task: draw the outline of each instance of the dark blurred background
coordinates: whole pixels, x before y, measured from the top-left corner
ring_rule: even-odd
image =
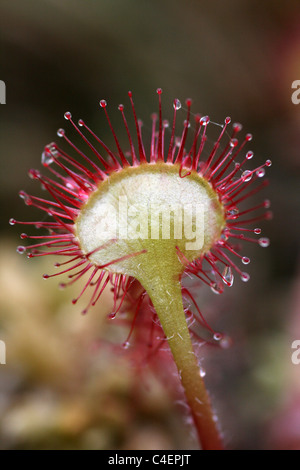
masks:
[[[248,270],[252,280],[246,285],[237,280],[235,286],[220,297],[201,289],[197,299],[201,308],[215,328],[224,331],[234,339],[232,348],[225,351],[207,351],[203,366],[229,448],[300,448],[300,367],[291,363],[291,341],[300,339],[299,256],[300,105],[291,103],[292,82],[300,78],[300,5],[298,0],[189,1],[87,0],[0,0],[0,79],[6,83],[6,104],[0,108],[0,195],[1,199],[0,316],[0,337],[7,345],[7,365],[0,365],[0,448],[123,448],[132,449],[157,448],[168,449],[197,447],[181,406],[173,404],[164,385],[149,371],[147,385],[137,384],[131,362],[111,348],[91,350],[91,345],[110,331],[103,320],[112,302],[108,293],[100,306],[85,318],[80,317],[80,308],[69,305],[74,292],[59,292],[55,279],[45,283],[40,277],[56,260],[28,260],[16,254],[19,228],[8,226],[8,218],[32,220],[32,211],[24,206],[18,195],[20,188],[34,193],[35,187],[26,174],[29,168],[39,168],[42,148],[56,138],[56,130],[66,124],[62,114],[69,109],[76,118],[86,119],[104,141],[111,142],[111,136],[97,102],[104,97],[108,102],[113,123],[117,127],[121,120],[116,106],[121,102],[128,104],[127,91],[132,89],[139,117],[150,127],[150,114],[157,109],[156,87],[162,87],[164,114],[170,119],[172,99],[193,98],[193,111],[209,115],[214,122],[221,122],[229,115],[255,136],[251,145],[258,165],[271,157],[273,164],[268,173],[270,184],[262,197],[271,199],[274,219],[263,225],[263,233],[272,240],[268,250],[250,246],[246,249],[252,260]]]

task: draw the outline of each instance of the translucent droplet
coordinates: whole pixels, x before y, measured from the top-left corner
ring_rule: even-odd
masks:
[[[124,349],[128,349],[130,345],[131,344],[127,341],[125,341],[122,345],[122,346]]]
[[[234,138],[232,139],[231,139],[229,143],[231,145],[229,146],[233,148],[236,147],[238,144],[238,140]]]
[[[260,178],[265,176],[265,170],[266,169],[262,168],[256,171],[256,175]]]
[[[223,336],[219,343],[221,348],[223,349],[227,349],[231,346],[232,342],[231,338],[228,336]]]
[[[32,169],[28,171],[28,174],[31,179],[37,179],[41,177],[41,175],[39,171],[37,170]]]
[[[206,376],[206,371],[204,369],[200,368],[199,375],[200,373],[200,377],[202,377],[202,378]]]
[[[266,166],[269,167],[272,165],[272,161],[268,159],[267,161],[266,159]]]
[[[241,280],[244,282],[248,282],[250,278],[250,275],[248,273],[244,272],[242,273],[241,274]]]
[[[168,128],[169,126],[169,121],[168,120],[164,120],[163,123],[162,122],[164,128]]]
[[[210,121],[210,120],[209,116],[203,116],[200,120],[200,124],[204,126],[208,125]]]
[[[9,224],[11,225],[15,225],[16,224],[16,220],[14,218],[10,218],[9,220]]]
[[[25,191],[21,190],[19,193],[19,195],[24,201],[26,205],[31,205],[31,201],[32,203],[30,196],[25,193]]]
[[[248,170],[246,170],[242,173],[241,177],[242,181],[247,182],[251,180],[253,174],[252,171]]]
[[[115,319],[116,315],[116,314],[117,313],[113,312],[109,314],[108,317],[110,319]]]
[[[223,335],[221,333],[217,332],[215,334],[214,332],[213,339],[216,341],[220,341],[223,337]]]
[[[65,112],[64,117],[66,120],[70,120],[72,118],[72,114],[69,112]]]
[[[84,125],[84,121],[81,119],[78,120],[78,125],[81,127],[85,126]]]
[[[247,133],[245,137],[246,141],[249,141],[247,142],[251,141],[253,137],[251,133],[248,133],[248,135]]]
[[[53,157],[49,151],[44,151],[41,156],[41,163],[45,166],[47,167],[48,166],[54,161]]]
[[[179,99],[175,99],[173,105],[174,109],[177,110],[181,109],[181,105],[182,106],[180,101]]]
[[[244,256],[243,258],[242,256],[242,260],[243,264],[247,265],[248,264],[250,263],[250,258]]]
[[[26,247],[22,246],[18,246],[16,251],[18,252],[16,253],[22,254],[26,252]]]
[[[223,291],[223,286],[222,286],[215,282],[216,283],[211,283],[210,286],[211,289],[214,294],[221,294]]]
[[[229,210],[228,210],[226,214],[232,218],[237,218],[239,213],[239,210],[235,207],[233,208],[232,208]]]
[[[176,147],[180,147],[181,143],[181,138],[177,136],[176,138],[175,136],[175,145]]]
[[[124,105],[123,104],[119,104],[118,109],[118,110],[123,111],[124,109]]]
[[[242,124],[239,123],[235,123],[232,125],[235,132],[240,132],[242,129]]]
[[[267,211],[265,214],[265,219],[267,220],[271,220],[273,217],[273,212],[271,211]]]
[[[222,274],[223,278],[223,282],[229,286],[230,288],[233,284],[234,280],[234,276],[232,272],[232,270],[230,266],[226,266],[224,269]]]
[[[102,99],[99,103],[102,108],[104,108],[108,105],[107,104],[106,100]]]
[[[265,238],[260,238],[258,241],[259,245],[262,247],[268,247],[270,243],[270,242],[269,238],[263,237]]]
[[[260,234],[261,233],[261,229],[259,228],[255,228],[254,231],[255,234]]]
[[[220,238],[224,241],[227,241],[228,239],[228,235],[226,231],[223,231]]]
[[[61,128],[57,130],[57,136],[59,137],[63,137],[65,134],[65,130]]]
[[[254,155],[253,151],[248,151],[246,154],[246,159],[248,160],[252,159]]]

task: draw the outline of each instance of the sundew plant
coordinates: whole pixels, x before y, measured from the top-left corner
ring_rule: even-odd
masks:
[[[113,288],[114,308],[109,316],[111,320],[125,311],[130,319],[129,332],[123,348],[134,347],[135,327],[142,312],[148,316],[148,324],[160,328],[174,359],[202,449],[222,449],[223,445],[218,420],[212,409],[193,344],[198,339],[192,327],[195,320],[205,329],[211,341],[225,347],[227,339],[212,328],[202,314],[190,289],[183,284],[184,278],[188,276],[207,286],[216,294],[221,294],[226,286],[231,287],[236,275],[245,283],[251,278],[244,268],[251,260],[243,254],[244,242],[254,243],[264,248],[270,244],[268,238],[261,236],[259,221],[270,218],[269,200],[251,203],[251,198],[268,184],[264,172],[271,164],[270,159],[255,167],[250,164],[254,153],[246,147],[253,137],[249,133],[238,139],[243,127],[226,116],[223,124],[212,123],[209,117],[191,113],[191,99],[186,100],[184,111],[178,98],[173,101],[173,116],[170,123],[162,117],[162,89],[157,89],[159,113],[151,115],[152,129],[149,145],[145,146],[142,134],[142,123],[137,117],[132,94],[128,93],[134,128],[133,133],[125,115],[124,105],[119,104],[120,122],[127,137],[121,140],[111,122],[106,101],[101,99],[100,104],[115,143],[114,149],[109,148],[82,118],[76,123],[69,111],[64,116],[83,143],[78,147],[62,128],[57,133],[63,142],[62,147],[54,142],[46,146],[42,155],[42,163],[49,176],[43,176],[39,170],[29,170],[29,176],[38,181],[49,195],[43,198],[19,192],[27,205],[36,207],[45,213],[40,221],[18,221],[10,219],[12,225],[17,223],[41,230],[41,234],[21,234],[22,239],[32,241],[26,246],[19,246],[17,252],[27,252],[29,259],[52,254],[59,260],[55,265],[59,270],[53,274],[44,274],[44,278],[61,275],[68,276],[68,281],[60,284],[64,287],[84,278],[84,284],[73,304],[86,292],[91,291],[83,313],[101,301],[101,295],[107,285]],[[218,126],[219,134],[212,144],[208,137],[210,126]],[[176,122],[179,113],[186,113],[183,125],[178,133]],[[137,282],[140,287],[138,295],[132,296],[132,291]],[[154,342],[145,336],[145,343],[152,348]],[[154,327],[149,326],[150,338]]]

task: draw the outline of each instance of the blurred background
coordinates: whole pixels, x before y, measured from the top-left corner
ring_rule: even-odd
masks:
[[[144,133],[150,135],[150,114],[157,109],[156,87],[162,87],[164,115],[170,119],[173,99],[193,98],[193,111],[209,115],[214,122],[222,122],[227,115],[244,124],[244,131],[255,135],[251,145],[258,166],[270,157],[274,165],[267,171],[271,184],[260,197],[272,200],[273,220],[263,225],[263,234],[271,239],[270,248],[244,247],[252,261],[248,269],[252,280],[246,284],[238,281],[220,297],[203,287],[196,292],[197,301],[209,323],[232,337],[232,348],[225,350],[200,348],[207,383],[229,449],[300,448],[300,366],[291,363],[291,342],[300,338],[299,224],[300,106],[292,103],[292,82],[300,79],[300,5],[298,0],[285,2],[270,0],[187,1],[89,0],[1,0],[0,77],[6,84],[6,104],[0,108],[0,195],[1,199],[0,298],[0,339],[6,343],[6,365],[0,365],[0,449],[192,449],[198,446],[179,391],[175,398],[167,385],[174,382],[174,369],[156,372],[150,365],[138,376],[130,354],[117,347],[126,339],[127,332],[105,321],[112,305],[111,292],[107,291],[97,306],[83,318],[80,305],[72,306],[71,300],[80,287],[61,291],[55,278],[45,282],[41,274],[51,271],[55,259],[30,260],[15,253],[22,227],[9,227],[8,219],[35,220],[39,213],[24,205],[17,195],[20,189],[33,193],[40,191],[27,175],[28,168],[40,168],[40,156],[44,146],[56,138],[56,130],[67,125],[62,114],[69,109],[77,119],[84,118],[105,142],[113,143],[108,127],[98,105],[99,99],[107,99],[113,124],[118,128],[121,119],[116,107],[121,102],[128,106],[127,91],[132,89],[138,114],[144,123]]]

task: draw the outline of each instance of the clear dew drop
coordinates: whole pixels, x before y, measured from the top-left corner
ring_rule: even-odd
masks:
[[[41,156],[41,161],[42,165],[47,166],[48,166],[53,163],[54,160],[50,152],[48,151],[44,151]]]
[[[221,340],[223,336],[221,333],[217,332],[215,332],[213,336],[213,339],[216,341],[221,341]]]
[[[260,178],[264,177],[265,175],[265,170],[266,169],[262,168],[256,171],[256,175]]]
[[[248,273],[244,272],[242,273],[241,274],[241,280],[244,282],[248,282],[250,278],[250,275]]]
[[[229,144],[231,148],[233,148],[237,146],[238,142],[239,141],[235,138],[234,138],[230,140]]]
[[[124,349],[128,349],[130,345],[129,341],[125,341],[122,345],[123,350]]]
[[[26,252],[26,247],[22,246],[18,246],[16,251],[18,252],[16,253],[22,254]]]
[[[254,234],[260,234],[261,233],[261,229],[259,228],[255,228],[254,230]]]
[[[246,159],[248,160],[252,159],[254,155],[253,151],[248,151],[246,154]]]
[[[243,258],[242,256],[242,263],[246,265],[250,263],[250,258],[244,256]]]
[[[16,224],[16,220],[14,218],[10,218],[9,220],[9,224],[11,225],[15,225]]]
[[[200,373],[200,377],[202,377],[202,378],[206,376],[206,371],[202,368],[200,368],[199,375]]]
[[[268,247],[270,243],[270,242],[269,238],[263,237],[265,238],[260,238],[258,241],[259,245],[262,247]]]
[[[209,124],[210,120],[209,116],[205,116],[200,119],[200,124],[204,126],[207,126]]]
[[[175,145],[176,147],[180,147],[181,142],[181,138],[177,136],[176,138],[175,136]]]
[[[239,213],[239,212],[238,208],[234,207],[234,208],[229,209],[226,214],[232,218],[237,218]]]
[[[233,125],[232,126],[235,132],[239,132],[241,131],[243,127],[242,124],[238,123],[233,123]]]
[[[70,112],[66,112],[64,113],[64,117],[66,120],[70,120],[72,118],[72,114]]]
[[[242,173],[241,177],[242,181],[247,182],[251,180],[253,175],[252,171],[248,170],[246,170]]]
[[[173,108],[176,110],[177,110],[181,109],[181,105],[182,106],[180,101],[179,99],[175,99],[173,104]]]
[[[211,291],[215,294],[221,294],[223,291],[223,286],[220,286],[218,283],[214,282],[216,283],[211,283],[210,285]]]
[[[24,193],[26,192],[22,190],[20,191],[19,192],[19,197],[24,200],[24,201],[26,205],[30,205],[31,204],[31,200],[30,196],[26,193]]]
[[[28,171],[28,174],[31,179],[39,179],[41,176],[40,172],[37,170],[32,169]]]
[[[232,345],[232,341],[230,337],[228,336],[223,336],[221,340],[220,341],[220,347],[223,349],[227,349]]]
[[[225,231],[223,231],[220,238],[221,238],[222,241],[227,241],[228,239],[228,233]]]
[[[63,137],[65,134],[65,130],[61,128],[57,130],[57,136],[59,137]]]
[[[232,270],[230,266],[226,266],[224,269],[222,274],[223,278],[223,282],[229,286],[230,288],[233,284],[234,280],[234,276],[232,272]]]

